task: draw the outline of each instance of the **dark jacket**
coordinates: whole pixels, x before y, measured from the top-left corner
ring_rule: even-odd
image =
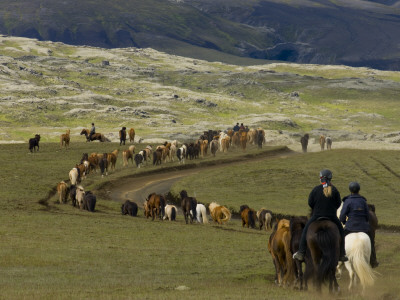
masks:
[[[345,226],[345,231],[356,232],[369,232],[370,228],[369,223],[369,210],[366,199],[362,196],[358,194],[353,194],[348,196],[343,199],[343,205],[340,216],[340,220]]]
[[[332,186],[332,193],[331,197],[327,198],[324,194],[322,185],[318,185],[312,190],[309,196],[308,203],[310,207],[311,207],[313,211],[312,215],[319,217],[333,217],[337,218],[337,210],[341,204],[341,199],[340,194],[336,187]]]

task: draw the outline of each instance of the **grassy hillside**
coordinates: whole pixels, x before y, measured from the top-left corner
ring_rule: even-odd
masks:
[[[400,126],[398,100],[400,73],[360,68],[287,64],[271,64],[251,66],[242,66],[214,63],[168,55],[154,50],[133,48],[106,50],[101,48],[68,46],[68,45],[21,38],[0,37],[0,109],[1,140],[25,142],[36,133],[41,133],[43,141],[58,141],[59,135],[69,128],[74,139],[83,140],[79,135],[82,128],[87,127],[94,121],[99,132],[114,140],[118,138],[118,130],[123,126],[135,128],[138,136],[144,138],[183,139],[198,137],[203,130],[212,129],[224,130],[237,122],[242,122],[251,127],[259,126],[282,134],[295,136],[305,132],[315,131],[314,136],[324,131],[338,139],[349,139],[349,135],[355,134],[362,139],[381,139],[394,134]]]

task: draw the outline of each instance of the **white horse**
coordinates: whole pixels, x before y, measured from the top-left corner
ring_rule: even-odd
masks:
[[[165,206],[165,214],[163,218],[164,220],[167,219],[171,221],[175,221],[176,219],[177,212],[178,210],[176,206],[168,204],[168,205]]]
[[[205,223],[203,224],[209,223],[208,220],[208,218],[206,212],[206,207],[202,204],[198,203],[196,207],[196,213],[197,221],[200,223]]]
[[[175,144],[171,144],[170,151],[169,149],[170,153],[170,158],[172,162],[174,162],[174,158],[176,154],[177,150],[177,148]]]
[[[73,168],[69,173],[69,177],[71,185],[76,185],[78,178],[78,172],[77,168]]]
[[[360,232],[348,234],[345,238],[345,249],[349,260],[345,262],[345,266],[349,273],[350,281],[348,288],[350,291],[357,283],[357,276],[359,280],[361,285],[364,293],[366,287],[373,285],[376,277],[369,263],[370,262],[371,248],[371,244],[369,236],[366,233]],[[337,269],[339,276],[341,275],[343,262],[339,262]]]

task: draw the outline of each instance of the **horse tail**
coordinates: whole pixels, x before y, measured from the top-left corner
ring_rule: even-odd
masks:
[[[269,229],[267,228],[272,229],[272,217],[271,213],[267,212],[265,215],[265,228],[267,229]]]
[[[124,150],[122,154],[123,160],[123,166],[124,166],[128,165],[127,154]]]
[[[171,211],[170,221],[175,221],[176,219],[176,213],[177,215],[176,209],[173,205]]]
[[[358,233],[354,238],[351,244],[352,247],[349,250],[347,254],[349,256],[349,260],[355,272],[359,278],[361,285],[364,287],[373,285],[375,280],[375,275],[372,270],[369,264],[369,259],[371,251],[371,244],[368,235]]]
[[[331,275],[332,271],[336,269],[337,262],[336,251],[338,245],[336,245],[335,241],[339,242],[334,231],[330,229],[326,228],[322,230],[319,230],[316,234],[317,238],[317,242],[320,248],[322,255],[321,263],[318,269],[318,279],[322,282],[329,279]]]
[[[253,210],[249,210],[248,213],[248,222],[251,227],[251,228],[255,228],[255,217],[254,212]]]
[[[201,212],[202,218],[204,224],[208,223],[208,219],[207,217],[205,205],[204,207],[203,205],[199,208],[201,208]]]
[[[224,219],[221,220],[221,222],[228,222],[231,218],[231,213],[226,207],[222,206],[221,209],[221,211],[224,215]]]

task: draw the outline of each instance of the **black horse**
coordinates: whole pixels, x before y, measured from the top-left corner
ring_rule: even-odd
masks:
[[[302,138],[301,136],[300,142],[302,147],[302,150],[305,154],[307,151],[308,144],[309,138],[309,134],[305,134]]]
[[[133,216],[137,216],[138,208],[137,204],[128,200],[127,199],[123,205],[122,203],[121,209],[121,213],[124,215],[128,214],[129,215],[133,217]]]
[[[102,158],[100,159],[99,164],[99,165],[101,172],[102,178],[104,175],[104,171],[107,176],[108,174],[108,153],[104,153]]]
[[[30,152],[37,151],[39,151],[39,147],[40,135],[38,134],[36,134],[34,138],[29,139],[29,148]]]
[[[340,243],[341,237],[338,228],[334,222],[325,219],[323,220],[317,220],[310,225],[307,231],[307,250],[305,260],[306,264],[305,285],[307,286],[308,279],[312,276],[317,291],[321,293],[321,287],[323,282],[328,281],[329,283],[329,291],[331,292],[340,290],[335,276],[336,268],[338,264],[340,248]]]
[[[94,212],[95,210],[96,200],[96,196],[90,191],[86,191],[85,194],[83,201],[83,209],[87,210],[91,212]]]
[[[264,136],[263,132],[265,131],[261,130],[257,130],[257,133],[256,138],[257,144],[259,149],[262,149],[262,147],[264,140]]]
[[[193,223],[193,220],[197,218],[196,214],[197,200],[193,197],[188,197],[186,190],[182,190],[180,193],[181,199],[181,208],[182,208],[185,219],[186,224],[188,224],[188,221],[190,217],[190,223]]]
[[[126,127],[121,127],[123,128],[119,131],[120,141],[120,147],[122,144],[123,142],[123,145],[125,145],[126,139]]]
[[[299,244],[302,233],[303,230],[307,222],[308,218],[304,216],[300,216],[302,217],[292,217],[290,220],[290,237],[291,235],[290,244],[290,249],[291,253],[296,253],[299,249]],[[303,288],[303,277],[302,262],[296,259],[294,259],[294,268],[296,280],[299,285],[299,289],[302,290]],[[307,289],[307,285],[305,285],[304,288]]]

